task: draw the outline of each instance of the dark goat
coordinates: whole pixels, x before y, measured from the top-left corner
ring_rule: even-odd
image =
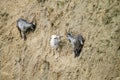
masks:
[[[74,37],[75,36],[73,36],[69,33],[68,32],[67,37],[69,41],[72,45],[74,49],[75,57],[78,57],[79,56],[84,44],[85,39],[84,41],[84,39],[80,34]]]

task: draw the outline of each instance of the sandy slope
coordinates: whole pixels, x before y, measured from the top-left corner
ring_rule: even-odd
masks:
[[[0,0],[0,57],[0,80],[120,80],[120,0]],[[21,17],[29,21],[35,20],[37,23],[37,27],[34,33],[29,33],[27,36],[27,41],[22,40],[16,27],[16,20]],[[75,35],[81,33],[85,39],[85,44],[82,51],[80,56],[78,58],[74,58],[73,50],[72,50],[71,46],[67,40],[66,36],[66,32],[70,32]],[[62,35],[62,44],[60,52],[59,50],[53,57],[53,52],[49,44],[50,36],[53,34],[57,34]],[[57,59],[54,57],[61,55]]]

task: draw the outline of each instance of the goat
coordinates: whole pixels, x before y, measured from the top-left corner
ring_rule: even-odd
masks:
[[[50,44],[53,50],[53,55],[55,55],[56,51],[60,46],[60,44],[61,40],[59,39],[63,36],[53,35],[51,37]],[[57,53],[58,56],[55,56],[55,58],[58,58],[59,57],[59,53],[58,55]]]
[[[56,50],[58,48],[60,41],[60,36],[56,35],[52,35],[51,37],[50,44],[52,48]]]
[[[26,33],[27,31],[32,30],[34,31],[36,27],[35,23],[34,25],[33,22],[30,22],[30,23],[25,20],[21,18],[17,20],[17,27],[20,33],[21,38],[25,38],[23,39],[26,40]]]
[[[72,45],[74,49],[75,56],[73,57],[75,57],[79,56],[84,44],[84,40],[85,41],[83,37],[81,36],[83,35],[78,34],[77,36],[73,36],[69,33],[67,33],[67,37],[69,41]]]

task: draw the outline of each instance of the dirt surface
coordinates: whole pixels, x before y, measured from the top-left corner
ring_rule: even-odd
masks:
[[[120,0],[0,0],[0,80],[120,80]],[[18,31],[16,26],[16,22],[19,18],[23,18],[30,22],[33,20],[37,22],[36,30],[32,33],[27,34],[27,40],[25,41],[21,39]],[[66,37],[66,32],[70,32],[75,35],[82,34],[85,39],[85,43],[82,51],[79,57],[74,58],[73,50],[69,42]],[[61,41],[62,39],[61,49],[53,55],[53,51],[50,46],[50,36],[53,34],[58,34],[62,36]]]

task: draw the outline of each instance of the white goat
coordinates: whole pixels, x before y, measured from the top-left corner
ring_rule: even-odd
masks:
[[[57,57],[58,59],[59,55],[58,53],[57,56],[55,55],[56,51],[60,45],[60,40],[61,42],[60,38],[61,36],[56,35],[52,35],[51,37],[50,44],[53,50],[53,56],[54,54],[56,59]]]
[[[51,37],[50,44],[52,48],[56,50],[59,46],[60,40],[60,36],[56,35],[52,35]]]

